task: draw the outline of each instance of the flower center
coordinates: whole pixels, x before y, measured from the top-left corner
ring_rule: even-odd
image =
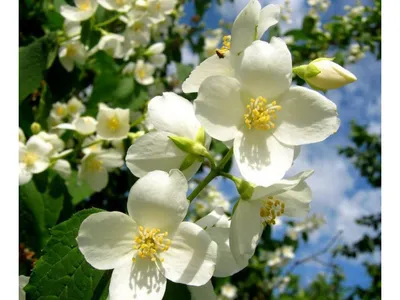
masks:
[[[118,117],[114,115],[112,118],[108,119],[107,124],[108,128],[112,131],[115,131],[119,129],[120,127],[120,121]]]
[[[136,33],[137,32],[143,29],[144,26],[143,23],[139,22],[137,22],[133,25],[133,29]]]
[[[103,168],[103,162],[97,159],[92,158],[94,159],[89,160],[87,164],[89,171],[94,172],[98,172],[102,170]]]
[[[138,250],[137,254],[141,258],[147,258],[154,262],[158,259],[161,263],[165,260],[159,256],[159,252],[164,252],[168,250],[172,240],[165,238],[168,236],[168,232],[161,233],[159,228],[144,228],[143,226],[139,226],[139,234],[135,237],[134,242],[135,242],[134,249]],[[133,258],[133,261],[136,261],[136,258]]]
[[[90,9],[91,7],[91,5],[90,0],[87,0],[83,2],[78,5],[78,8],[81,10],[85,11]]]
[[[116,4],[120,6],[124,5],[125,4],[125,0],[116,0]]]
[[[261,97],[257,97],[256,99],[251,98],[250,103],[246,107],[248,112],[244,115],[245,123],[249,129],[255,128],[256,129],[267,130],[276,127],[272,120],[276,119],[276,111],[281,110],[281,106],[276,104],[276,101],[272,101],[270,104],[265,98]]]
[[[137,72],[139,78],[143,80],[145,77],[146,76],[145,71],[144,69],[142,69],[138,70],[138,74]]]
[[[230,50],[231,44],[231,36],[229,35],[223,37],[223,45],[222,47],[218,49],[217,47],[216,51],[216,55],[217,54],[219,58],[224,58],[226,53]]]
[[[284,213],[285,209],[285,204],[280,200],[276,199],[273,197],[268,197],[267,199],[263,200],[262,206],[260,209],[260,216],[262,220],[262,222],[264,226],[269,225],[275,225],[277,215],[278,217],[280,216]]]
[[[74,46],[75,45],[70,44],[68,45],[67,46],[67,51],[66,55],[69,57],[71,57],[75,56],[77,52]]]
[[[39,157],[36,153],[30,152],[26,152],[23,157],[23,162],[28,166],[33,166],[38,159]]]

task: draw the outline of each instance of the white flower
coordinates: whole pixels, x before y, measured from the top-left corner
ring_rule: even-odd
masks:
[[[82,151],[84,154],[88,154],[92,152],[100,152],[102,149],[103,140],[100,137],[96,136],[92,136],[85,138],[85,139],[82,144]]]
[[[248,265],[247,261],[240,261],[239,264],[236,261],[231,252],[229,239],[230,233],[230,228],[231,222],[228,218],[224,213],[224,209],[221,207],[216,207],[212,212],[207,215],[196,222],[196,224],[203,228],[210,236],[212,240],[216,242],[218,246],[218,252],[216,265],[214,275],[216,277],[226,277],[231,276],[235,274],[243,269]]]
[[[20,275],[19,278],[19,300],[25,300],[26,298],[26,294],[24,290],[24,287],[28,284],[30,277],[22,275]]]
[[[136,2],[136,6],[143,8],[141,9],[146,9],[147,13],[147,16],[152,23],[156,24],[165,20],[167,15],[171,14],[177,3],[177,0],[137,0]]]
[[[290,178],[282,180],[268,187],[256,187],[250,200],[246,201],[240,199],[232,217],[230,237],[230,245],[232,253],[238,263],[243,263],[248,261],[253,255],[265,225],[274,225],[277,217],[284,215],[291,217],[305,217],[310,209],[310,204],[312,196],[311,190],[304,180],[312,175],[313,171],[309,170],[298,174]]]
[[[85,105],[80,100],[75,97],[72,97],[67,103],[67,109],[70,116],[75,117],[81,115],[86,109]]]
[[[51,156],[60,151],[64,150],[65,146],[65,144],[63,140],[56,134],[50,133],[44,132],[46,131],[42,131],[36,135],[38,137],[44,141],[51,144],[52,145],[52,149],[49,154]]]
[[[92,117],[87,116],[83,117],[79,117],[73,120],[72,123],[66,123],[60,124],[54,127],[54,128],[59,129],[64,129],[77,131],[79,134],[84,135],[89,135],[95,132],[96,131],[97,121]]]
[[[70,163],[67,160],[63,159],[59,159],[55,161],[51,168],[55,171],[64,179],[65,179],[69,178],[72,172]]]
[[[78,22],[74,21],[71,21],[67,19],[65,19],[64,22],[64,30],[67,36],[73,38],[71,37],[76,37],[80,35],[82,29],[79,20]]]
[[[169,174],[161,171],[153,171],[137,181],[130,190],[128,201],[128,215],[118,212],[102,212],[91,215],[82,222],[77,239],[78,246],[85,258],[94,268],[104,270],[113,269],[109,290],[110,300],[131,299],[162,299],[165,292],[167,279],[174,282],[196,286],[204,285],[209,281],[213,274],[217,257],[217,245],[203,229],[194,223],[182,222],[186,215],[189,204],[186,197],[188,187],[186,179],[180,171],[172,170]]]
[[[332,59],[324,58],[320,58],[313,61],[309,64],[300,66],[293,69],[293,72],[300,76],[303,79],[312,87],[319,90],[326,91],[332,89],[336,89],[353,82],[358,79],[349,71],[337,64],[332,61]]]
[[[225,297],[230,300],[235,299],[237,296],[237,291],[238,291],[237,287],[229,283],[225,283],[221,288],[221,295]]]
[[[18,135],[19,139],[19,142],[24,143],[26,142],[26,138],[24,133],[22,129],[20,127],[19,130],[19,137]]]
[[[132,0],[97,0],[99,4],[103,7],[108,10],[115,10],[119,12],[127,12],[132,6]]]
[[[90,54],[92,54],[99,50],[103,50],[111,56],[115,58],[124,58],[126,54],[125,41],[125,37],[119,34],[116,34],[113,33],[102,36],[98,43],[90,52]]]
[[[78,40],[71,40],[66,42],[62,45],[60,47],[58,55],[59,55],[60,62],[67,71],[70,72],[74,69],[75,64],[79,64],[80,65],[84,64],[84,63],[86,59],[86,50],[84,45]]]
[[[208,134],[214,138],[229,143],[233,140],[234,156],[236,162],[243,177],[256,185],[267,186],[282,178],[293,162],[295,146],[323,141],[332,134],[336,132],[340,124],[337,114],[336,105],[331,101],[319,93],[303,87],[290,87],[292,70],[291,55],[285,43],[280,38],[272,38],[270,44],[262,41],[256,41],[244,50],[240,63],[236,69],[236,78],[224,76],[210,76],[201,84],[195,104],[196,116]]]
[[[156,67],[158,68],[162,68],[165,64],[167,59],[163,52],[165,49],[165,44],[161,42],[158,42],[149,47],[146,51],[145,54],[147,54],[151,63]]]
[[[76,7],[68,5],[62,5],[60,8],[60,14],[65,18],[71,21],[76,21],[78,22],[86,20],[90,18],[95,12],[97,8],[98,4],[97,0],[74,0]]]
[[[29,182],[32,178],[32,174],[37,174],[42,172],[46,170],[49,166],[49,155],[53,148],[51,144],[44,141],[36,135],[30,138],[25,145],[19,142],[19,186]]]
[[[171,92],[165,92],[162,96],[158,96],[150,100],[148,106],[148,117],[149,121],[157,130],[146,134],[138,138],[132,146],[128,150],[126,158],[127,166],[135,176],[140,177],[151,171],[156,170],[168,171],[172,169],[179,169],[188,154],[179,149],[170,139],[169,136],[176,136],[189,138],[195,140],[198,132],[201,126],[194,114],[194,109],[192,103],[180,96]],[[191,178],[201,166],[201,162],[195,161],[191,166],[183,171],[187,178]],[[207,136],[205,146],[208,147],[211,141]]]
[[[150,63],[146,63],[142,60],[141,59],[136,62],[135,71],[135,78],[137,82],[143,85],[149,85],[154,83],[154,78],[153,76],[155,69],[154,65]]]
[[[61,120],[67,116],[68,114],[68,108],[66,104],[65,103],[57,102],[52,105],[52,108],[50,112],[50,116],[55,119],[57,120]]]
[[[182,85],[182,90],[186,93],[198,92],[201,83],[208,77],[217,75],[234,76],[234,67],[240,59],[239,54],[242,54],[243,50],[255,40],[261,38],[268,28],[278,23],[281,8],[277,5],[271,4],[262,9],[258,0],[250,0],[246,6],[239,14],[233,23],[231,36],[224,36],[223,48],[217,49],[218,55],[215,54],[204,61],[192,71],[190,75]],[[219,58],[225,56],[225,58]]]
[[[100,103],[99,107],[99,111],[97,115],[97,134],[102,138],[106,140],[121,139],[125,138],[130,130],[129,115],[129,109],[123,109],[117,108],[113,109],[109,107],[103,103]]]
[[[102,150],[98,152],[91,152],[85,155],[82,160],[79,169],[78,175],[79,179],[87,182],[91,188],[95,191],[100,191],[106,187],[108,183],[108,172],[110,172],[116,168],[122,167],[123,162],[121,153],[113,149],[111,150]]]
[[[135,45],[139,46],[143,46],[147,45],[150,41],[151,33],[151,24],[147,19],[143,18],[136,19],[133,15],[133,20],[127,19],[122,19],[127,23],[127,27],[124,33],[125,38],[134,42]]]

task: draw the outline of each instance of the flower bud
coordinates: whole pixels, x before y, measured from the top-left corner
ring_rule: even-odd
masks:
[[[39,123],[35,122],[32,123],[30,128],[33,134],[38,134],[41,130],[41,125]]]
[[[241,199],[245,200],[249,200],[252,196],[254,191],[254,185],[244,180],[234,176],[230,176],[229,178],[233,181],[239,194]]]
[[[187,153],[192,154],[199,156],[203,156],[204,157],[209,155],[207,150],[204,145],[198,142],[186,137],[176,136],[169,136],[169,137],[174,143],[178,148]]]
[[[318,58],[307,65],[303,65],[295,68],[293,68],[293,72],[308,83],[311,87],[318,90],[325,91],[332,89],[336,89],[353,82],[358,79],[350,72],[336,63],[334,63],[332,58]]]

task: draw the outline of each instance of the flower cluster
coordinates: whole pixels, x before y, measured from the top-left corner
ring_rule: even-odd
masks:
[[[104,211],[90,215],[80,225],[77,242],[80,251],[91,266],[100,270],[113,270],[109,290],[109,299],[162,299],[169,281],[186,284],[194,299],[216,299],[210,278],[231,276],[245,268],[251,261],[264,229],[278,223],[281,216],[305,218],[310,210],[312,192],[306,181],[314,172],[308,169],[291,177],[286,176],[302,146],[323,141],[338,130],[340,123],[335,104],[318,91],[338,88],[357,79],[354,75],[325,57],[293,69],[291,54],[283,38],[273,37],[269,42],[262,40],[265,32],[280,21],[280,7],[276,5],[261,6],[258,0],[250,0],[234,21],[230,35],[222,36],[222,30],[215,30],[206,44],[205,52],[211,55],[193,70],[182,86],[183,93],[197,93],[193,102],[173,92],[164,92],[148,101],[146,116],[135,121],[131,110],[99,104],[96,118],[85,114],[85,105],[75,97],[64,103],[56,102],[49,115],[49,133],[32,123],[32,135],[26,142],[24,132],[20,131],[20,185],[29,182],[33,176],[51,167],[65,179],[72,173],[70,161],[76,166],[79,180],[84,181],[95,191],[102,191],[108,184],[109,173],[122,168],[125,160],[127,169],[138,179],[130,189],[127,202],[127,213]],[[59,59],[67,72],[98,51],[104,51],[115,59],[128,61],[134,55],[137,61],[128,63],[120,70],[127,76],[134,76],[141,85],[154,84],[154,71],[166,63],[162,38],[163,28],[173,21],[171,15],[175,12],[176,0],[75,0],[75,6],[63,5],[60,12],[64,17],[66,39],[60,49]],[[97,45],[89,49],[80,42],[81,22],[92,18],[99,6],[116,13],[115,20],[123,24],[119,33],[105,32],[100,24],[94,25],[102,35]],[[239,199],[232,205],[214,188],[208,185],[217,175],[231,180],[237,188]],[[265,255],[270,267],[282,265],[294,257],[293,248],[285,246]],[[216,159],[209,149],[214,139],[229,148],[221,159]],[[203,180],[192,180],[198,184],[189,188],[189,182],[205,162],[209,173]],[[306,80],[313,89],[292,85],[292,72]],[[237,166],[241,176],[232,176],[224,168],[232,157]],[[235,299],[237,290],[231,286],[226,286],[220,292],[226,299]],[[193,208],[201,218],[193,222],[187,221]],[[218,48],[220,37],[223,45]]]

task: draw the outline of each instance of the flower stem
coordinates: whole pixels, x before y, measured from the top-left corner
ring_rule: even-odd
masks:
[[[213,167],[210,172],[199,184],[191,193],[188,197],[187,199],[191,202],[213,179],[219,175],[223,168],[230,159],[232,156],[233,152],[233,148],[231,148],[228,152],[221,160],[216,167]]]
[[[122,14],[116,14],[116,15],[105,21],[94,25],[96,26],[94,27],[102,27],[107,25],[117,20],[121,15]]]

